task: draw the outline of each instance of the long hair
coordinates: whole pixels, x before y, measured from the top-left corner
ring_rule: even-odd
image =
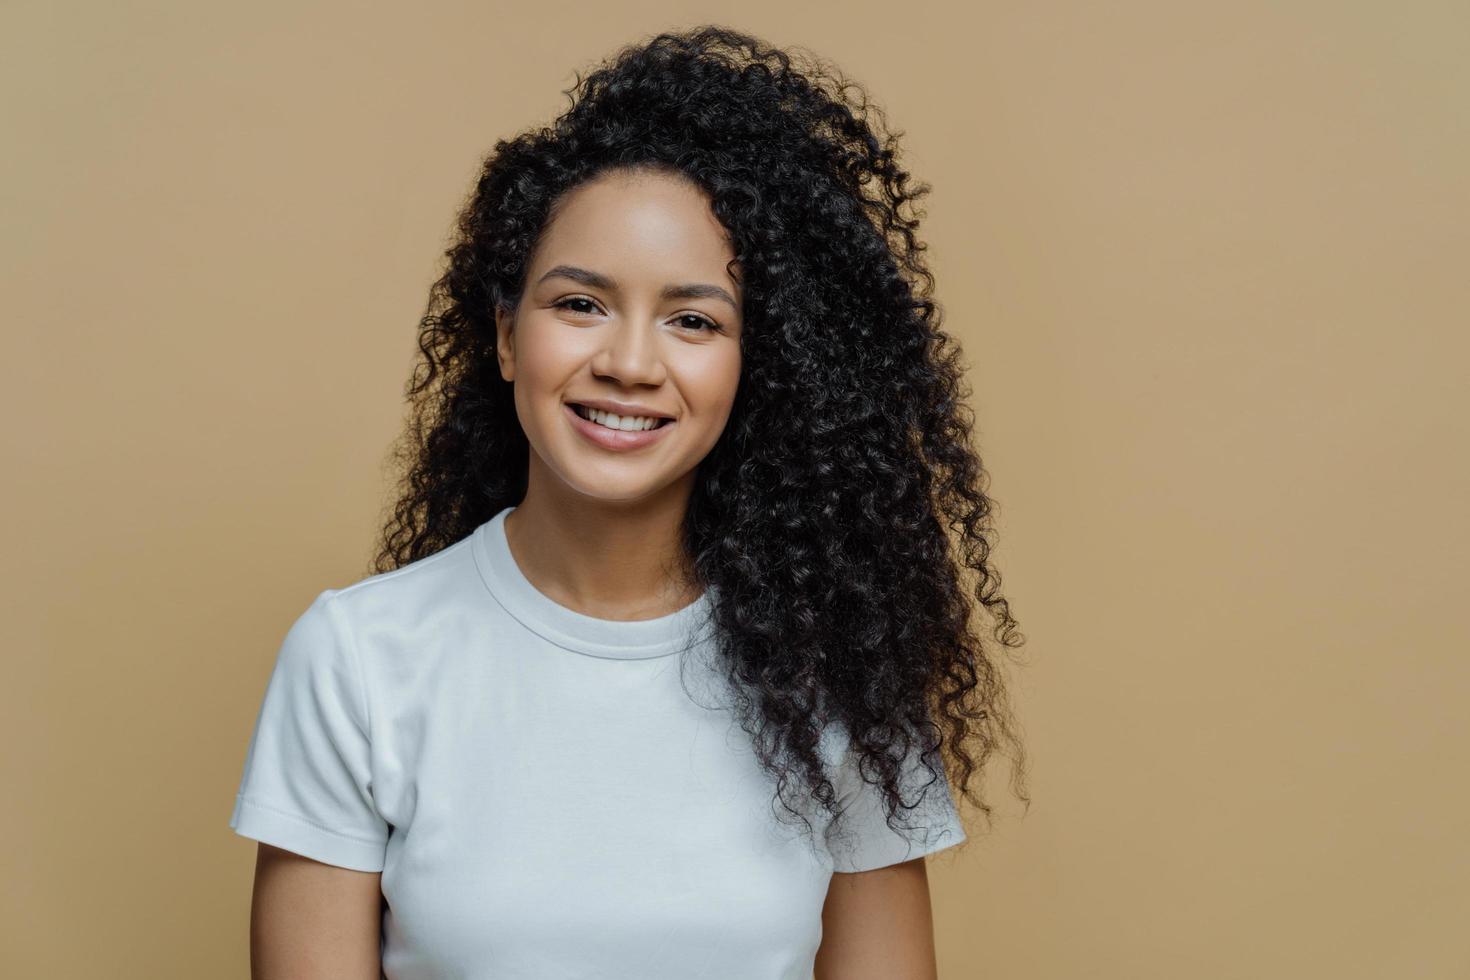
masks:
[[[915,757],[989,817],[979,777],[994,750],[1012,746],[1012,788],[1026,803],[1024,755],[995,650],[1023,644],[991,560],[993,503],[977,449],[959,350],[944,331],[917,231],[926,184],[913,184],[899,162],[898,138],[858,85],[801,47],[787,52],[734,29],[708,24],[623,48],[564,93],[573,104],[550,125],[496,143],[458,220],[457,232],[419,328],[417,363],[405,391],[412,411],[394,454],[404,476],[373,567],[387,572],[459,541],[526,491],[529,447],[495,358],[495,308],[515,311],[529,257],[556,204],[568,191],[604,172],[632,168],[681,175],[705,191],[735,250],[743,296],[742,374],[726,429],[698,469],[681,536],[696,581],[715,586],[718,650],[735,711],[786,811],[800,815],[810,799],[840,817],[818,744],[826,724],[840,725],[867,781],[881,788],[890,828],[904,822],[907,760]]]

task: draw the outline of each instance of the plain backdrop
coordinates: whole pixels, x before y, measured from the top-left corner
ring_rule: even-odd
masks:
[[[251,725],[283,631],[319,590],[362,577],[390,489],[385,453],[400,424],[416,326],[459,207],[493,141],[554,117],[577,70],[654,31],[716,21],[819,52],[864,85],[905,136],[905,164],[932,187],[924,229],[947,328],[964,344],[1001,532],[996,558],[1028,643],[1010,671],[1030,753],[1031,811],[1006,793],[1004,759],[988,784],[996,822],[931,871],[942,977],[1023,980],[1470,977],[1470,736],[1466,629],[1470,284],[1470,9],[1463,3],[1264,2],[701,4],[42,3],[11,0],[0,6],[3,199],[5,576],[0,974],[17,977],[245,978],[253,845],[227,829]]]

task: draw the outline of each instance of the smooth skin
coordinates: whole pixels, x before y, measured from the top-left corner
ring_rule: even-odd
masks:
[[[734,253],[702,190],[675,175],[615,172],[573,189],[559,205],[528,262],[525,290],[514,316],[498,310],[496,354],[503,379],[513,382],[517,415],[530,445],[528,493],[506,520],[506,537],[517,564],[536,588],[567,608],[608,620],[639,620],[668,615],[699,597],[684,566],[679,530],[699,465],[725,429],[741,379],[741,292],[728,267]],[[262,844],[258,853],[251,924],[252,980],[380,980],[381,876],[332,866]],[[930,898],[923,858],[866,872],[833,874],[822,912],[823,938],[816,960],[815,980],[928,980],[935,977]],[[566,402],[600,398],[644,404],[677,420],[671,431],[651,446],[619,453],[591,443],[568,420]]]
[[[257,851],[250,929],[251,980],[381,980],[380,938],[382,897],[379,872],[363,872],[322,863],[260,842]]]
[[[833,872],[822,913],[823,937],[815,961],[814,980],[938,980],[933,934],[932,913],[925,858],[920,858],[867,871],[849,873]]]

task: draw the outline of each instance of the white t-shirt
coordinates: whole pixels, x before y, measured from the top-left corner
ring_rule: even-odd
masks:
[[[778,823],[773,783],[760,770],[748,737],[720,699],[723,681],[708,659],[711,592],[673,614],[644,621],[609,621],[574,612],[537,590],[518,568],[503,531],[509,506],[451,547],[400,568],[321,593],[291,626],[281,645],[250,740],[230,826],[237,833],[329,864],[383,874],[382,964],[388,980],[650,980],[809,980],[821,935],[820,915],[831,873],[882,867],[964,841],[947,781],[935,780],[911,823],[929,829],[906,838],[884,825],[878,790],[862,780],[834,727],[823,748],[853,836],[826,838],[830,819],[812,802],[815,848],[798,823]],[[920,765],[913,787],[929,779]]]

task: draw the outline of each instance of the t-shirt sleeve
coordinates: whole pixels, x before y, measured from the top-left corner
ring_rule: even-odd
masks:
[[[857,751],[849,746],[837,769],[834,786],[838,794],[841,817],[828,827],[827,846],[836,872],[852,872],[870,870],[927,855],[958,844],[967,839],[944,772],[931,774],[919,759],[917,747],[905,761],[903,800],[910,803],[922,792],[919,804],[912,811],[900,808],[895,818],[901,831],[892,830],[886,822],[881,787],[865,781],[857,767]]]
[[[237,834],[337,866],[368,872],[383,870],[389,825],[376,809],[373,798],[369,707],[361,667],[330,589],[321,593],[289,629],[280,647],[247,748],[243,774],[229,825]]]

